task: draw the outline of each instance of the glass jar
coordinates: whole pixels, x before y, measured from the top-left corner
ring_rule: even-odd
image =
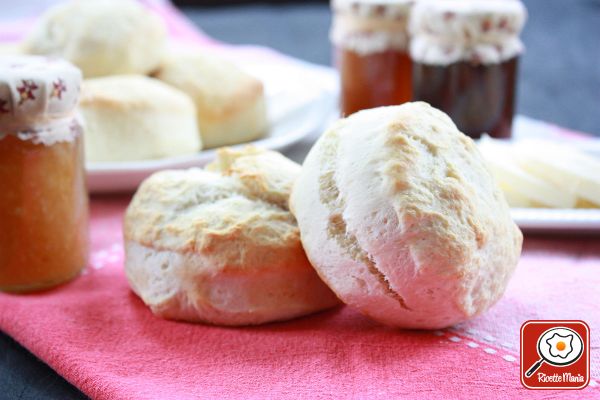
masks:
[[[421,1],[414,8],[410,22],[410,29],[412,36],[410,51],[413,64],[413,100],[427,102],[447,113],[461,131],[473,138],[479,138],[484,132],[495,138],[507,138],[511,136],[516,96],[518,59],[524,48],[519,36],[526,18],[526,10],[519,0],[445,0],[441,1]]]
[[[340,74],[341,98],[341,113],[345,116],[360,110],[380,106],[401,104],[411,100],[411,61],[408,52],[408,16],[414,0],[332,0],[332,8],[334,13],[331,34],[331,40],[335,47],[335,62]]]
[[[0,62],[0,290],[15,292],[41,290],[67,281],[78,275],[87,262],[88,248],[88,202],[85,180],[82,128],[73,112],[77,102],[81,77],[79,70],[67,62],[39,57],[4,57]]]

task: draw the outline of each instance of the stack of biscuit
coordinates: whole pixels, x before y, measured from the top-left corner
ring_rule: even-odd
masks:
[[[86,80],[82,88],[82,101],[80,109],[86,121],[86,158],[92,162],[123,161],[155,159],[196,153],[200,150],[251,141],[265,135],[268,130],[263,86],[261,82],[245,73],[229,62],[196,48],[188,48],[185,53],[168,51],[166,27],[158,16],[133,0],[99,0],[81,1],[71,0],[49,9],[21,46],[25,53],[60,57],[70,61],[81,69]]]

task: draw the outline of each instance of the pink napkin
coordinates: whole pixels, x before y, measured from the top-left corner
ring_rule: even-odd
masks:
[[[129,289],[123,271],[122,216],[129,198],[101,197],[92,200],[92,249],[89,266],[79,278],[68,284],[47,292],[28,295],[0,294],[0,327],[93,399],[179,399],[216,398],[223,399],[302,398],[371,399],[457,398],[466,399],[600,399],[600,358],[595,352],[600,346],[597,333],[600,328],[600,245],[595,238],[527,238],[521,262],[504,298],[484,316],[451,329],[429,332],[394,330],[374,323],[349,308],[345,307],[288,322],[250,328],[224,328],[167,321],[156,318]],[[527,319],[583,319],[590,325],[592,334],[592,379],[589,387],[581,391],[529,391],[521,386],[519,378],[519,328]],[[170,5],[147,0],[146,4],[164,17],[172,37],[222,50],[228,48],[200,33]],[[249,58],[267,58],[285,63],[286,58],[267,49],[249,46],[235,51]],[[0,39],[17,39],[31,20],[0,28]]]
[[[103,198],[92,200],[92,252],[89,266],[81,276],[71,283],[44,293],[25,295],[0,294],[0,328],[44,361],[90,397],[100,399],[176,399],[209,398],[235,399],[288,398],[390,399],[441,398],[514,399],[520,398],[569,399],[600,399],[600,359],[597,354],[600,325],[600,246],[595,238],[561,239],[527,238],[521,262],[504,298],[485,315],[452,329],[428,332],[394,330],[377,324],[346,307],[287,322],[247,328],[225,328],[168,321],[156,318],[130,290],[124,276],[121,222],[128,198]],[[583,319],[590,325],[592,334],[592,384],[582,391],[532,391],[522,388],[519,379],[519,329],[524,320],[541,319]]]

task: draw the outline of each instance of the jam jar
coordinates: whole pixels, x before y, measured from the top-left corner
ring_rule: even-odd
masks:
[[[332,0],[333,19],[330,37],[335,48],[334,53],[335,63],[340,73],[341,99],[341,115],[348,115],[360,110],[380,106],[400,104],[411,100],[411,61],[408,52],[408,18],[414,0]]]
[[[88,248],[88,200],[85,182],[82,127],[74,112],[78,99],[81,77],[80,70],[65,61],[34,56],[0,57],[0,291],[23,292],[45,289],[67,281],[78,275],[87,262]]]
[[[518,59],[524,48],[519,36],[526,19],[526,9],[519,0],[446,0],[442,1],[422,0],[414,7],[409,24],[411,35],[410,54],[413,61],[413,100],[424,101],[448,113],[460,130],[473,138],[479,138],[484,132],[495,138],[510,138],[515,107]]]

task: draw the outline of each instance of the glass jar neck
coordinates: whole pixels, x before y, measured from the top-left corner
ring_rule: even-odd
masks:
[[[73,142],[82,132],[81,116],[74,114],[65,117],[26,123],[19,122],[5,123],[0,125],[0,140],[8,136],[15,136],[21,140],[26,141],[30,141],[36,144],[42,144],[48,146],[61,142]]]

